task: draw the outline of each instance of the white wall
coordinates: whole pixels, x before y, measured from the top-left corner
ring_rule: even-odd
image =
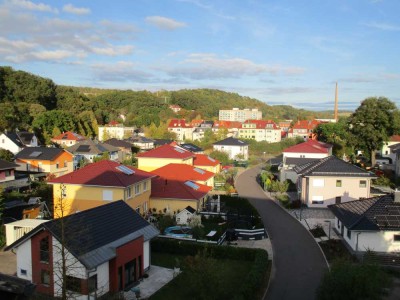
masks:
[[[218,151],[225,152],[228,154],[230,159],[236,159],[237,157],[237,155],[242,155],[244,156],[244,160],[248,160],[248,145],[244,146],[228,146],[214,145],[213,148]]]
[[[2,148],[8,150],[14,154],[14,155],[21,151],[23,149],[21,148],[20,148],[3,133],[3,134],[0,135],[0,148]]]
[[[150,241],[145,241],[143,247],[143,264],[144,270],[147,270],[150,266]]]
[[[17,277],[31,281],[32,281],[32,271],[31,254],[32,256],[31,247],[31,241],[29,238],[27,241],[23,243],[18,247],[16,251],[17,255]],[[25,270],[27,271],[27,275],[22,275],[21,273],[21,269]]]
[[[302,157],[307,158],[324,158],[329,156],[329,154],[327,153],[305,153],[287,152],[283,152],[283,159],[287,157],[291,157],[298,158]]]

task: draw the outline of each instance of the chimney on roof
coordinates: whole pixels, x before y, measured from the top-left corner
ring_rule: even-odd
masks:
[[[397,187],[394,192],[394,203],[400,203],[400,191]]]
[[[335,119],[337,123],[338,119],[338,84],[336,81],[335,97],[334,115],[334,119]]]

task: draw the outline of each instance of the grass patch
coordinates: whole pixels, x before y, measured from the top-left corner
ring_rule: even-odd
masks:
[[[243,279],[250,271],[253,265],[252,261],[234,260],[229,259],[223,260],[212,259],[213,266],[218,272],[217,277],[218,283],[222,288],[222,293],[219,294],[218,299],[229,299],[233,299],[237,291],[238,286],[241,286]],[[199,299],[201,298],[196,298],[196,288],[191,283],[195,280],[189,272],[185,271],[185,267],[182,267],[182,273],[176,278],[161,289],[157,293],[150,297],[151,300]],[[213,282],[210,281],[207,299],[216,299],[218,298],[214,298]],[[157,254],[160,256],[171,256],[168,254]],[[163,258],[162,261],[168,261],[170,258]]]
[[[356,260],[347,249],[340,240],[336,240],[332,239],[331,240],[323,241],[319,243],[327,259],[330,264],[335,261],[337,260],[341,260],[356,261]]]

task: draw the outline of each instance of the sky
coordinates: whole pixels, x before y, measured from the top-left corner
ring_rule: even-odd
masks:
[[[218,89],[258,99],[270,105],[291,105],[298,108],[317,110],[333,109],[336,82],[338,82],[339,110],[354,110],[366,97],[383,96],[395,102],[400,108],[400,0],[126,0],[48,1],[6,0],[0,2],[0,64],[52,79],[56,84],[63,85],[155,91],[206,88]]]

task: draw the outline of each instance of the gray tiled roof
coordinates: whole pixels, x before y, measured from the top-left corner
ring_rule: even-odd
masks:
[[[286,157],[285,160],[285,164],[288,165],[292,165],[299,166],[321,160],[318,158],[308,158],[290,157]]]
[[[383,218],[400,216],[400,202],[394,202],[394,194],[377,197],[352,201],[340,204],[330,205],[328,207],[339,220],[350,230],[366,230],[370,231],[389,230],[400,230],[400,221],[397,225],[387,224],[379,221]]]
[[[116,248],[141,236],[147,241],[159,234],[158,230],[150,224],[128,205],[124,201],[120,200],[94,208],[70,215],[62,219],[57,219],[44,223],[40,225],[5,249],[6,250],[14,248],[41,230],[48,229],[57,240],[61,241],[61,225],[64,224],[65,236],[65,245],[69,252],[73,254],[83,264],[88,268],[92,268],[116,256]]]
[[[50,147],[26,147],[18,153],[17,153],[15,157],[16,159],[20,158],[25,159],[46,160],[53,160],[63,153],[65,151],[64,150],[60,148]]]
[[[248,143],[244,141],[231,137],[230,137],[223,140],[217,142],[212,145],[233,146],[244,146],[248,145]]]
[[[34,135],[34,133],[27,132],[21,131],[23,132],[14,132],[6,133],[4,134],[18,146],[21,147],[23,147],[30,144],[32,139]]]
[[[10,162],[9,162],[5,160],[0,159],[0,170],[14,169],[20,165]]]
[[[107,144],[112,146],[115,147],[129,149],[129,151],[132,147],[132,144],[128,142],[123,140],[119,140],[115,138],[113,138],[104,142],[104,144]]]
[[[183,143],[185,144],[181,144],[180,147],[184,148],[184,149],[194,153],[199,152],[203,152],[203,149],[193,144],[189,143]]]
[[[312,162],[299,166],[294,167],[294,171],[299,174],[306,176],[332,176],[355,177],[377,177],[366,170],[347,162],[332,155],[314,162]]]
[[[107,152],[117,152],[119,149],[111,145],[104,143],[97,143],[92,140],[88,139],[88,140],[81,141],[72,146],[67,148],[66,150],[74,154],[92,154],[96,155],[101,154]],[[80,146],[87,146],[87,148],[83,148]]]

